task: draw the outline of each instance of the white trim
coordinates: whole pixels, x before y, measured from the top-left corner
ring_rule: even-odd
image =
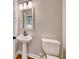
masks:
[[[34,54],[28,53],[28,57],[29,56],[35,59],[40,59],[40,56]]]
[[[30,53],[28,53],[28,57],[29,56],[35,59],[40,59],[40,56]],[[15,55],[16,55],[16,58],[18,54],[22,54],[22,51],[20,50],[18,50]]]

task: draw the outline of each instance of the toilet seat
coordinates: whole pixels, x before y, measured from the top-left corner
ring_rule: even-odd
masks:
[[[60,58],[53,56],[47,55],[47,59],[60,59]]]

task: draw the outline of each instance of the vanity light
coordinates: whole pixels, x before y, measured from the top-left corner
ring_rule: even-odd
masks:
[[[23,10],[23,4],[19,4],[19,6],[20,10]]]
[[[28,7],[31,8],[32,8],[32,1],[29,1],[28,3]]]
[[[26,9],[28,7],[26,3],[23,3],[23,8]]]
[[[20,10],[32,8],[32,1],[27,1],[29,2],[25,2],[20,4],[19,5]]]

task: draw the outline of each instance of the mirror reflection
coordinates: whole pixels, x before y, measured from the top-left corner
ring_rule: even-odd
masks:
[[[23,11],[23,14],[24,26],[25,29],[32,29],[33,28],[33,24],[32,13],[32,8],[28,9],[27,9]]]

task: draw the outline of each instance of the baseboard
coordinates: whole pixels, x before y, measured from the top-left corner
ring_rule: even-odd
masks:
[[[40,57],[40,56],[30,53],[28,53],[28,56],[33,57],[35,59],[39,59]]]
[[[28,57],[29,56],[35,59],[39,59],[41,57],[32,53],[28,53]],[[18,50],[20,51],[17,51],[15,55],[17,56],[18,54],[22,54],[22,51]]]

